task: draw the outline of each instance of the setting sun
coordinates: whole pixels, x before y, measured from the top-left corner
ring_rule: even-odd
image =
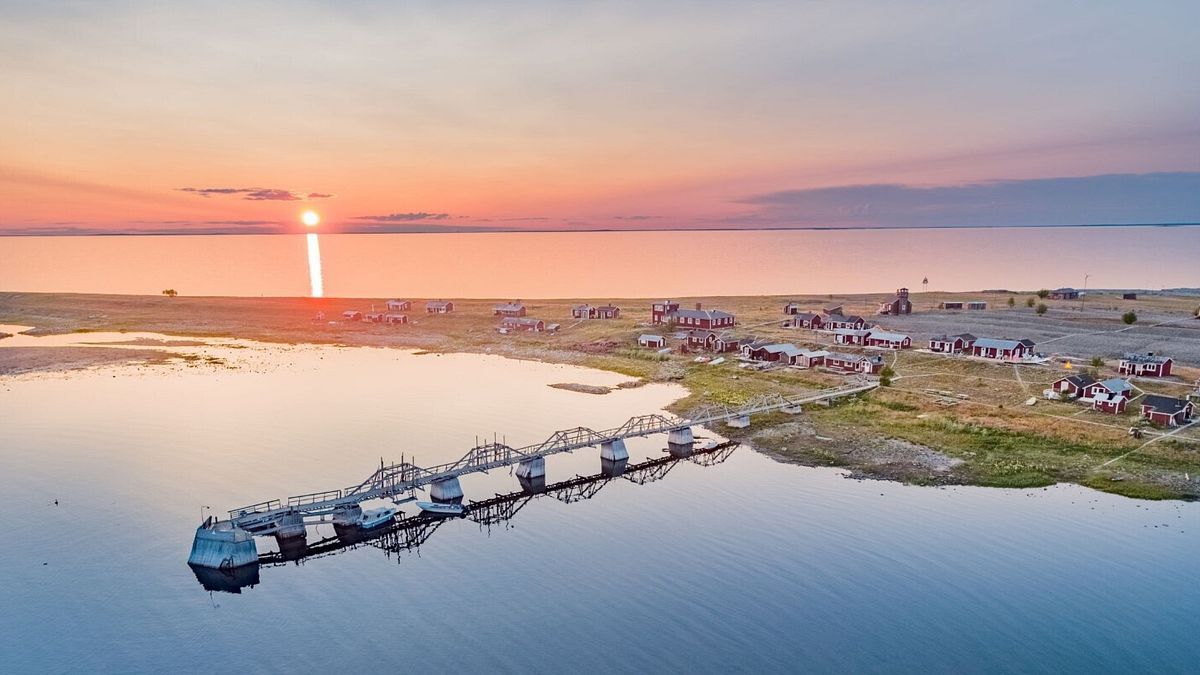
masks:
[[[320,215],[316,212],[312,210],[306,210],[301,216],[301,220],[303,224],[309,227],[316,227],[320,222]]]

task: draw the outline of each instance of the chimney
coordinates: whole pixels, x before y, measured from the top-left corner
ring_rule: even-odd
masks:
[[[702,303],[698,302],[696,303],[695,304],[695,309],[697,310],[701,310],[702,308]]]

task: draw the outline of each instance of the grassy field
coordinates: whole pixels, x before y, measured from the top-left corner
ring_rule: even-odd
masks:
[[[719,431],[788,461],[845,466],[864,476],[924,483],[1027,487],[1066,481],[1140,498],[1200,498],[1200,427],[1167,438],[1132,439],[1127,430],[1137,424],[1136,401],[1125,415],[1113,416],[1085,410],[1077,404],[1043,400],[1040,393],[1065,373],[1093,370],[1099,377],[1116,376],[1112,358],[1099,368],[1065,355],[1043,366],[1015,366],[909,351],[885,354],[896,374],[890,387],[830,407],[812,406],[799,416],[776,414],[755,419],[751,429]],[[638,334],[665,331],[648,325],[650,299],[617,301],[624,314],[619,320],[573,321],[569,315],[574,300],[526,300],[530,315],[563,326],[558,332],[498,334],[491,300],[456,300],[455,314],[427,316],[416,301],[409,326],[390,326],[340,321],[342,310],[382,308],[384,299],[206,298],[0,293],[0,324],[34,325],[39,333],[82,331],[148,331],[175,335],[226,336],[290,343],[321,343],[489,353],[517,358],[576,364],[618,372],[646,381],[677,381],[691,393],[672,407],[679,414],[711,402],[735,405],[761,393],[792,394],[841,384],[841,375],[784,367],[760,372],[741,368],[732,360],[717,367],[697,362],[677,349],[667,356],[635,347]],[[882,295],[861,296],[701,298],[681,300],[686,308],[697,302],[738,314],[738,335],[782,341],[808,347],[830,347],[828,334],[781,328],[783,302],[792,298],[815,309],[835,303],[891,328],[905,321],[873,316]],[[1200,350],[1200,322],[1190,320],[1196,298],[1156,296],[1139,301],[1143,314],[1165,325],[1140,328],[1151,338]],[[960,315],[928,309],[947,299],[987,299],[995,308],[970,319],[1013,328],[1012,336],[1036,319],[1030,310],[1006,307],[1007,294],[915,294],[916,319],[934,326],[942,315],[950,333]],[[1038,325],[1045,335],[1084,333],[1093,342],[1124,326],[1106,313],[1124,311],[1123,301],[1098,295],[1089,298],[1090,310],[1074,313],[1072,302]],[[1135,383],[1142,391],[1183,395],[1200,374],[1195,361],[1176,364],[1180,377],[1162,381],[1138,379]]]

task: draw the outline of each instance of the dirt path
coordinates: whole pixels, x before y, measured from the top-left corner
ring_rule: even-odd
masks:
[[[1137,452],[1143,449],[1154,442],[1173,436],[1200,423],[1200,419],[1179,427],[1169,432],[1161,434],[1149,440],[1136,448],[1102,463],[1095,468],[1099,469],[1108,466]],[[1189,439],[1180,439],[1183,440],[1191,440]]]

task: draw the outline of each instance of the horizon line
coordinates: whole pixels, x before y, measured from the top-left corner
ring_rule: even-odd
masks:
[[[913,225],[899,226],[877,225],[851,226],[718,227],[602,228],[561,229],[541,228],[493,228],[471,227],[456,229],[452,227],[441,228],[384,230],[374,229],[349,229],[320,231],[311,229],[263,231],[250,231],[242,229],[190,231],[186,230],[123,230],[37,231],[25,229],[4,230],[0,227],[0,237],[57,237],[186,236],[284,236],[314,233],[327,235],[350,234],[380,235],[387,234],[470,234],[601,233],[682,232],[752,232],[775,231],[835,231],[924,230],[1029,229],[1181,227],[1199,227],[1200,221],[1159,223],[1097,223],[1002,225]]]

